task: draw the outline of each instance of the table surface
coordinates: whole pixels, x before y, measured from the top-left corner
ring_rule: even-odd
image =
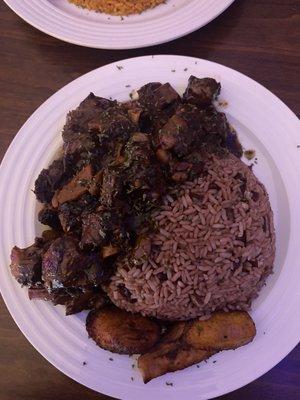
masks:
[[[170,43],[143,49],[120,51],[109,51],[84,48],[62,42],[36,30],[21,20],[2,1],[0,7],[0,79],[1,85],[0,108],[0,155],[1,159],[13,138],[21,126],[37,107],[60,88],[74,79],[91,70],[108,63],[135,56],[154,54],[173,54],[193,56],[211,60],[235,69],[253,78],[268,88],[286,103],[296,114],[300,115],[300,69],[300,0],[238,0],[226,11],[210,24],[194,33]],[[10,316],[1,298],[0,300],[0,400],[42,400],[110,399],[105,396],[94,392],[76,383],[54,368],[32,347],[19,330]],[[260,398],[266,400],[295,400],[300,398],[300,344],[282,362],[258,380],[232,393],[218,398],[224,400],[246,400]]]

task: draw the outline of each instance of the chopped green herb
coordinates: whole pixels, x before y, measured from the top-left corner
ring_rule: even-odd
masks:
[[[89,180],[85,179],[81,179],[77,180],[77,183],[81,186],[85,186],[89,184]]]

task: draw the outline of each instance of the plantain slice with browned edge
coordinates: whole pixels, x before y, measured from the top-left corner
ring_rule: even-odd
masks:
[[[142,374],[144,384],[155,378],[169,372],[174,372],[185,368],[208,358],[216,352],[206,351],[208,350],[195,349],[190,345],[185,342],[184,338],[186,333],[190,326],[190,322],[179,322],[174,324],[164,336],[162,340],[147,353],[139,357],[138,362],[138,366]]]
[[[98,345],[104,349],[121,354],[143,354],[156,344],[160,338],[161,332],[161,328],[158,323],[148,318],[135,314],[130,313],[112,306],[109,306],[102,309],[92,311],[88,314],[86,322],[86,328],[89,335]]]
[[[171,326],[160,342],[156,345],[147,353],[139,357],[138,362],[138,366],[142,374],[145,383],[168,372],[173,372],[203,361],[219,351],[229,349],[234,349],[252,341],[256,333],[255,325],[250,316],[245,312],[235,311],[233,312],[215,312],[208,320],[202,321],[196,320],[184,322],[178,322]]]
[[[217,351],[232,349],[237,348],[251,342],[256,334],[255,324],[247,312],[237,311],[230,312],[215,312],[208,320],[200,321],[195,320],[186,334],[185,340],[190,345],[196,349],[201,349]]]

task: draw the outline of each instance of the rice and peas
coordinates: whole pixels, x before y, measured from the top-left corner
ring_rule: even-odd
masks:
[[[257,297],[267,277],[272,271],[275,253],[275,238],[273,216],[266,190],[246,165],[232,154],[224,157],[208,155],[206,173],[190,182],[186,182],[169,193],[164,199],[164,204],[159,211],[154,212],[152,216],[158,228],[150,237],[151,251],[138,259],[128,258],[119,263],[116,272],[107,288],[108,295],[117,306],[132,312],[139,312],[144,315],[173,320],[185,320],[196,317],[207,318],[214,310],[248,310],[253,299]]]
[[[122,15],[137,14],[154,7],[165,2],[165,0],[68,0],[72,3],[78,6],[92,10],[109,14],[114,15]]]

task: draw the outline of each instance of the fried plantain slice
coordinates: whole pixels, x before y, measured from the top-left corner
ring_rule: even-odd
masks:
[[[244,345],[252,341],[256,334],[255,324],[247,312],[237,311],[231,312],[215,312],[208,320],[202,321],[194,321],[186,334],[186,342],[196,349],[203,349],[216,351],[234,349]]]
[[[206,359],[215,353],[215,352],[200,349],[195,349],[184,341],[185,332],[189,329],[189,323],[184,322],[174,323],[168,333],[166,333],[161,342],[155,346],[147,353],[139,357],[138,362],[138,366],[142,374],[144,383],[148,383],[152,379],[167,373],[183,369],[196,363]]]
[[[222,350],[230,349],[234,349],[252,341],[256,333],[255,325],[250,316],[245,312],[235,311],[233,312],[215,312],[208,320],[202,321],[197,320],[182,322],[178,322],[171,326],[160,342],[156,345],[147,353],[139,357],[138,362],[138,366],[142,374],[145,383],[168,372],[173,372],[202,361]]]
[[[135,314],[130,313],[112,306],[109,306],[99,310],[93,310],[88,314],[86,322],[86,328],[89,335],[100,347],[115,353],[131,355],[137,353],[143,354],[156,344],[160,338],[161,328],[158,323],[148,318]]]

